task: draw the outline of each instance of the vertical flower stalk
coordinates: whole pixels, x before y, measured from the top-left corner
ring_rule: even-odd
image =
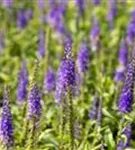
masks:
[[[131,124],[128,124],[123,130],[121,135],[121,139],[119,141],[117,146],[117,150],[124,150],[124,149],[129,147],[130,146],[130,142],[132,134],[132,129]],[[123,140],[122,138],[123,136]]]
[[[98,99],[98,95],[96,94],[93,99],[93,101],[90,111],[89,116],[90,120],[95,120],[97,116],[97,107]]]
[[[134,10],[131,15],[131,18],[127,28],[126,38],[127,38],[128,45],[134,46],[133,45],[133,44],[135,36],[135,30],[134,32],[135,24],[135,10]]]
[[[117,11],[117,7],[116,0],[109,0],[108,2],[109,7],[108,10],[109,8],[108,13],[107,19],[109,24],[109,26],[111,30],[114,26],[114,19],[116,15]]]
[[[25,12],[25,10],[21,10],[18,12],[17,21],[18,28],[20,31],[25,28],[27,24],[27,20]]]
[[[48,93],[53,91],[55,88],[55,75],[53,71],[51,70],[53,69],[49,69],[45,76],[44,84],[43,89],[44,93]]]
[[[37,75],[38,62],[37,62],[34,72],[33,77],[31,81],[29,94],[28,97],[28,102],[27,106],[28,104],[27,113],[27,117],[30,123],[29,122],[30,126],[30,133],[29,137],[27,150],[32,150],[34,145],[35,140],[34,142],[34,140],[36,127],[36,123],[39,121],[41,113],[41,96],[39,91],[37,85],[36,81]]]
[[[83,24],[84,22],[84,15],[85,5],[85,1],[81,0],[75,0],[75,3],[78,9],[78,11],[76,19],[76,24],[77,32],[79,29],[79,25],[81,17],[83,20]]]
[[[0,31],[0,52],[4,50],[5,46],[4,37],[4,35],[2,31]]]
[[[100,98],[98,106],[97,119],[97,126],[98,128],[101,124],[102,118],[102,99]]]
[[[133,52],[133,55],[131,61],[128,65],[127,69],[127,73],[126,77],[122,91],[122,92],[119,99],[118,104],[118,108],[119,112],[124,113],[128,113],[132,110],[133,96],[134,87],[135,73],[135,52]]]
[[[99,5],[100,4],[100,0],[92,0],[92,3],[95,5]]]
[[[6,7],[10,8],[13,4],[13,0],[3,0],[2,3],[3,1],[3,6]]]
[[[125,72],[127,66],[128,58],[128,46],[126,40],[122,39],[119,51],[119,67],[117,68],[114,80],[117,81],[123,81]]]
[[[84,73],[88,70],[89,60],[89,52],[87,46],[84,44],[82,44],[78,53],[77,60],[77,64],[79,73],[82,74],[80,73]]]
[[[14,142],[13,133],[13,127],[12,120],[12,116],[9,104],[9,92],[7,86],[5,89],[4,99],[3,104],[1,117],[0,124],[0,140],[4,146],[7,150],[12,147]]]
[[[56,98],[61,105],[62,106],[62,110],[64,110],[63,107],[66,108],[68,117],[67,117],[69,133],[70,145],[70,149],[73,149],[74,145],[74,134],[73,129],[74,131],[73,122],[73,108],[72,99],[75,89],[76,82],[75,79],[75,65],[74,61],[72,57],[72,44],[71,40],[67,40],[64,45],[64,56],[62,62],[60,64],[57,75],[56,84],[56,92],[55,94]],[[64,111],[62,115],[65,116],[65,112]],[[63,122],[66,120],[62,121]],[[63,127],[62,128],[63,130]],[[62,132],[63,134],[63,131]]]
[[[99,47],[100,33],[100,29],[98,21],[94,18],[93,17],[94,21],[93,19],[93,23],[90,33],[90,38],[92,49],[92,51],[97,51]]]
[[[18,74],[18,88],[17,99],[19,104],[22,104],[23,101],[26,100],[27,93],[28,79],[28,73],[26,65],[26,63],[27,62],[23,61],[22,65]]]
[[[44,57],[45,55],[45,32],[41,30],[40,30],[39,34],[39,38],[38,49],[38,56],[40,59]]]

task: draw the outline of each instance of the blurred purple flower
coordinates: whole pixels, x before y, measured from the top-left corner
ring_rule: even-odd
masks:
[[[50,68],[46,74],[44,82],[44,86],[43,89],[45,93],[52,92],[55,88],[55,74],[54,73]]]
[[[119,61],[120,65],[119,63],[120,67],[118,68],[117,68],[115,76],[115,81],[123,81],[123,80],[125,76],[125,71],[127,66],[128,58],[128,46],[126,40],[123,39],[122,38],[120,47],[119,52]]]
[[[38,6],[40,10],[44,9],[45,5],[45,1],[43,0],[38,0]]]
[[[7,7],[11,7],[13,4],[13,0],[3,0],[2,3],[3,1],[3,6]]]
[[[125,144],[124,140],[121,139],[118,144],[117,146],[117,150],[123,150],[128,147],[130,146],[130,142],[132,134],[132,131],[131,124],[129,124],[124,128],[124,132],[123,130],[122,135],[124,135],[126,138],[126,142]]]
[[[101,125],[102,117],[102,107],[103,103],[102,105],[102,99],[100,97],[99,101],[97,113],[97,126],[100,126]]]
[[[120,64],[126,66],[128,61],[128,46],[126,40],[122,39],[119,51],[119,60]]]
[[[55,0],[49,0],[49,5],[51,9],[54,9],[56,6],[57,5]]]
[[[38,119],[40,117],[41,113],[41,106],[40,102],[41,100],[41,96],[38,89],[36,84],[34,83],[33,83],[30,90],[28,100],[28,118],[30,119],[34,118]]]
[[[51,10],[50,11],[48,15],[48,21],[52,28],[54,28],[55,29],[58,25],[60,21],[61,23],[62,17],[63,17],[61,12],[60,12],[59,8],[55,8]]]
[[[18,13],[17,19],[17,23],[19,30],[21,30],[26,27],[27,23],[26,12],[24,10],[20,10]]]
[[[120,96],[120,98],[118,102],[118,108],[121,113],[126,113],[130,112],[132,108],[133,98],[134,85],[135,75],[135,52],[132,57],[131,62],[128,64],[127,73],[125,81],[122,92]]]
[[[90,111],[89,116],[89,117],[91,120],[95,120],[97,116],[97,107],[98,99],[98,95],[96,94],[93,99],[93,100]]]
[[[17,97],[18,103],[22,103],[26,98],[27,94],[28,78],[28,73],[27,69],[26,64],[27,63],[23,62],[20,70],[18,74],[18,90]]]
[[[131,19],[128,25],[127,30],[127,40],[129,45],[132,45],[134,41],[135,33],[135,10],[134,10],[131,15]]]
[[[127,69],[123,66],[119,66],[121,67],[117,68],[114,79],[116,82],[119,81],[123,81],[125,77],[125,71]]]
[[[56,29],[56,33],[57,32],[59,36],[64,35],[65,31],[65,27],[64,23],[60,21],[58,25],[57,23]]]
[[[92,3],[95,5],[99,5],[100,4],[100,0],[92,0]]]
[[[25,13],[26,18],[27,22],[33,18],[33,10],[26,10]]]
[[[2,51],[5,47],[4,36],[3,32],[0,32],[0,51]]]
[[[77,60],[78,71],[81,73],[83,72],[83,73],[87,71],[88,70],[89,60],[89,52],[87,46],[84,44],[82,44],[78,53]]]
[[[109,0],[108,3],[109,7],[108,10],[109,8],[108,12],[109,10],[107,18],[110,28],[114,28],[113,27],[114,22],[113,24],[114,20],[114,19],[117,13],[117,7],[116,0]]]
[[[38,49],[38,54],[39,58],[43,58],[45,55],[45,32],[41,30],[40,30],[39,34],[39,38]]]
[[[13,129],[12,120],[12,116],[9,104],[9,98],[8,89],[5,89],[4,101],[3,102],[2,113],[0,123],[0,139],[3,144],[7,147],[7,149],[12,146],[14,141],[13,136]]]
[[[85,6],[85,1],[83,0],[75,0],[75,2],[78,8],[78,12],[79,16],[82,16],[84,12]]]
[[[99,44],[100,30],[99,24],[97,20],[94,19],[90,34],[90,38],[92,47],[92,50],[95,51],[98,49]]]
[[[32,9],[26,10],[22,9],[18,12],[17,17],[17,23],[19,30],[21,30],[26,27],[30,19],[31,20],[33,17],[33,10]]]
[[[63,58],[62,62],[61,62],[59,67],[58,69],[56,81],[56,91],[55,96],[58,101],[58,102],[62,102],[62,98],[67,94],[68,89],[70,89],[74,94],[76,83],[75,75],[76,77],[75,68],[75,64],[73,59],[71,55],[71,50],[73,50],[69,48],[72,48],[72,45],[69,45],[70,41],[69,43],[65,43],[65,52],[66,52],[64,57]]]

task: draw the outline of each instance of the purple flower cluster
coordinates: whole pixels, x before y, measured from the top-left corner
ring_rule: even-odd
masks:
[[[117,11],[117,7],[116,0],[110,0],[108,1],[109,9],[109,10],[107,18],[110,28],[113,28],[113,23],[115,15],[116,17]]]
[[[19,30],[20,30],[24,29],[27,25],[29,20],[32,19],[33,15],[33,11],[31,10],[25,10],[23,9],[19,11],[17,17],[17,23]]]
[[[5,95],[2,109],[2,113],[0,123],[0,139],[3,144],[7,147],[11,147],[13,144],[13,140],[14,142],[13,137],[13,131],[12,118],[11,109],[10,111],[9,102],[8,91],[6,88],[5,93]]]
[[[11,7],[13,4],[13,0],[3,0],[2,3],[3,1],[3,6],[7,7]]]
[[[81,73],[83,72],[83,73],[87,71],[89,63],[89,52],[87,46],[84,44],[82,44],[78,53],[77,60],[78,71]]]
[[[47,72],[45,77],[43,90],[45,93],[48,92],[46,93],[51,92],[55,89],[55,76],[54,72],[50,69],[49,68],[48,72]]]
[[[126,126],[122,134],[123,135],[126,137],[126,142],[123,142],[125,141],[121,139],[118,144],[117,149],[118,150],[124,150],[126,148],[130,146],[130,140],[132,135],[132,131],[131,124],[130,124]]]
[[[134,41],[135,33],[135,10],[134,10],[131,15],[131,19],[128,25],[127,30],[127,40],[129,45],[132,45]]]
[[[124,66],[120,66],[121,67],[117,68],[117,71],[116,69],[114,80],[117,81],[123,81],[125,77],[125,72],[126,68]]]
[[[79,16],[82,16],[83,12],[84,14],[85,5],[85,1],[81,0],[75,0],[75,2],[78,8],[78,12]]]
[[[66,55],[63,58],[62,62],[61,62],[57,73],[56,86],[56,91],[55,95],[57,100],[59,101],[57,102],[61,102],[62,101],[62,97],[66,95],[68,90],[69,89],[73,91],[74,91],[75,86],[76,84],[75,75],[76,77],[75,68],[75,63],[71,55],[68,54],[71,54],[70,50],[69,52],[64,54]],[[68,48],[73,46],[69,46],[68,44],[64,44],[68,46],[66,47],[65,48],[66,51],[70,49]]]
[[[95,5],[99,5],[100,4],[100,0],[92,0],[92,3]]]
[[[0,32],[0,50],[1,52],[4,48],[5,47],[4,36],[3,32]]]
[[[36,84],[34,83],[31,88],[29,93],[28,102],[28,117],[29,119],[34,118],[38,119],[40,117],[41,113],[41,105],[40,100],[41,102],[41,96]]]
[[[96,51],[98,49],[99,45],[100,31],[100,29],[98,21],[94,19],[92,27],[90,33],[90,38],[93,52],[94,51]]]
[[[126,66],[128,61],[128,46],[126,40],[122,39],[119,52],[119,60],[120,64]]]
[[[38,54],[39,58],[43,58],[45,55],[45,32],[41,30],[40,30],[39,34],[39,38],[38,49]]]
[[[28,73],[27,69],[26,64],[27,63],[23,62],[19,73],[18,74],[18,90],[17,97],[18,103],[22,103],[26,98],[27,94],[28,78]]]
[[[44,9],[45,5],[45,1],[43,0],[38,0],[38,6],[40,10]]]
[[[67,4],[68,3],[63,2],[62,4],[62,1],[59,5],[58,3],[57,5],[52,2],[53,6],[50,10],[47,18],[48,22],[52,28],[56,31],[58,35],[63,35],[66,31],[64,23],[64,15],[66,10]]]
[[[120,96],[120,98],[118,102],[118,108],[121,113],[126,113],[130,112],[132,108],[133,96],[134,87],[135,73],[135,52],[132,57],[132,59],[130,63],[128,64],[127,73],[125,81],[122,92]]]
[[[115,76],[115,81],[122,81],[124,78],[125,71],[127,66],[128,58],[128,46],[126,40],[122,39],[119,51],[119,66],[120,64],[119,68],[117,68]]]
[[[92,121],[93,120],[96,119],[97,115],[97,107],[98,99],[98,95],[96,94],[93,99],[93,102],[90,110],[89,117]]]

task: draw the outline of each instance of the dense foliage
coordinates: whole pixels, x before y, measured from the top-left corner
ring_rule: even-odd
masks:
[[[133,0],[23,0],[0,0],[0,102],[1,106],[0,127],[0,150],[81,150],[114,150],[135,149],[135,126],[134,122],[135,118],[134,97],[135,67],[135,50],[134,46],[135,32],[135,5]]]

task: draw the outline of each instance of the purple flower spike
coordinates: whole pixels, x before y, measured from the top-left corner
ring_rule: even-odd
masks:
[[[39,91],[36,84],[33,84],[30,91],[28,99],[28,118],[30,119],[34,118],[38,119],[40,117],[41,113],[41,103],[40,105],[41,97]]]
[[[128,61],[128,46],[126,40],[122,39],[119,52],[119,61],[121,65],[126,66]]]
[[[132,131],[131,124],[130,124],[126,126],[122,134],[123,135],[126,137],[126,143],[123,143],[125,142],[121,139],[118,144],[117,149],[118,150],[123,150],[128,147],[130,146],[130,140],[132,135]]]
[[[134,53],[131,61],[128,66],[127,71],[127,73],[125,81],[122,92],[120,96],[120,98],[118,102],[118,108],[121,113],[126,113],[130,112],[132,108],[133,96],[134,85],[135,75],[135,53]]]
[[[24,10],[20,10],[18,13],[17,19],[17,23],[19,30],[21,30],[26,27],[27,23],[27,20],[26,15]]]
[[[109,0],[108,3],[109,7],[109,11],[108,14],[107,19],[109,23],[110,28],[113,28],[113,22],[117,12],[117,9],[116,0]]]
[[[60,64],[57,74],[56,85],[56,91],[55,95],[57,100],[59,101],[57,102],[62,102],[62,97],[66,95],[69,88],[72,92],[75,91],[76,82],[75,77],[76,76],[75,69],[75,64],[73,59],[71,55],[68,54],[70,53],[67,53]],[[70,48],[73,46],[68,44],[70,43],[65,43],[66,47],[65,45],[65,50],[71,50]]]
[[[55,88],[55,74],[54,73],[50,68],[45,77],[44,85],[43,89],[45,93],[52,92]]]
[[[59,8],[55,8],[51,10],[50,11],[48,17],[48,22],[51,26],[51,27],[55,29],[56,27],[57,29],[58,24],[62,21],[63,17],[61,12]]]
[[[6,7],[11,7],[13,3],[13,0],[3,0],[3,6]]]
[[[100,4],[100,0],[92,0],[92,3],[95,5],[99,5]]]
[[[5,47],[4,36],[3,32],[0,32],[0,50],[1,52],[4,48]]]
[[[79,16],[81,16],[84,12],[85,7],[85,3],[84,2],[86,1],[82,0],[75,0],[75,2],[78,8]]]
[[[115,76],[115,79],[113,80],[118,81],[123,81],[123,80],[125,77],[125,71],[127,66],[128,58],[128,46],[126,40],[123,39],[122,38],[120,47],[119,52],[119,63],[120,67],[118,68],[117,68]]]
[[[116,81],[123,81],[125,77],[125,72],[126,68],[122,66],[120,66],[116,71],[114,79]]]
[[[44,9],[45,5],[45,1],[43,0],[38,0],[38,3],[39,9],[42,9],[40,10]]]
[[[38,50],[38,54],[39,58],[43,58],[45,55],[45,35],[44,31],[41,31],[40,29],[39,35],[39,39]]]
[[[91,43],[92,47],[92,50],[95,51],[98,49],[99,44],[100,30],[99,24],[97,20],[94,19],[93,23],[94,22],[91,29],[90,36]]]
[[[135,26],[135,10],[134,10],[131,15],[131,19],[128,25],[127,30],[127,40],[129,45],[133,45],[135,34],[135,28],[134,30]]]
[[[18,91],[17,95],[18,103],[22,103],[26,98],[27,94],[28,78],[28,74],[26,66],[26,64],[27,63],[23,62],[19,73],[18,74]]]
[[[78,71],[81,73],[83,72],[83,73],[87,71],[89,62],[89,52],[87,46],[84,44],[82,44],[78,53],[77,60]]]
[[[93,101],[89,115],[89,117],[91,120],[95,120],[97,116],[97,108],[98,98],[97,94],[96,94],[93,99]]]
[[[25,13],[27,22],[33,18],[33,10],[26,10],[26,12]]]
[[[4,99],[3,103],[2,112],[0,123],[0,139],[3,144],[8,148],[12,146],[14,141],[13,138],[13,129],[12,120],[12,116],[11,111],[9,105],[9,100],[8,91],[6,88],[5,93]]]

